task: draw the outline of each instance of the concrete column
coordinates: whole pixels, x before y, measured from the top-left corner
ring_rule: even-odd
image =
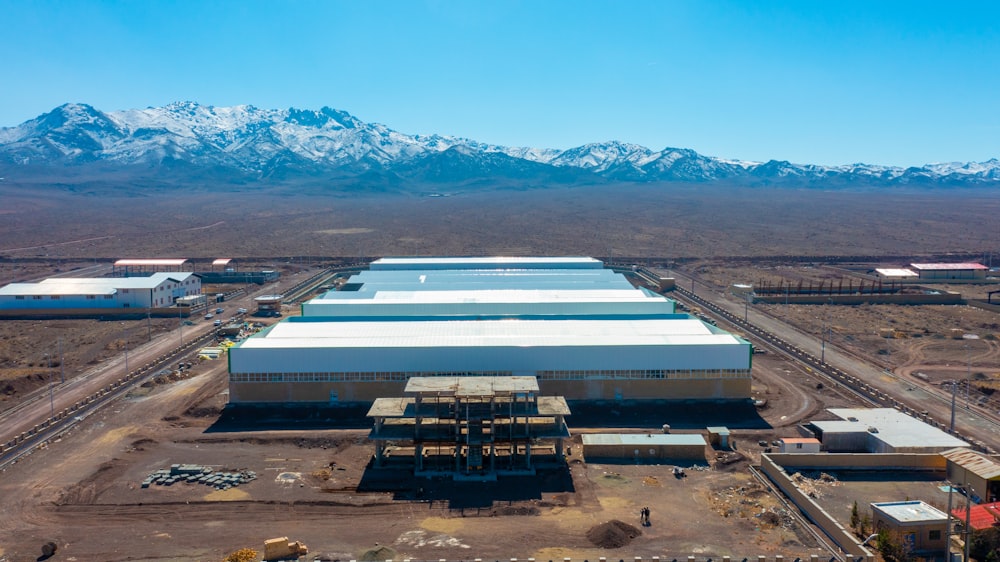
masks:
[[[557,438],[555,446],[555,451],[557,458],[564,458],[563,445],[563,438]]]
[[[531,469],[531,444],[528,440],[525,445],[525,464],[527,469]]]
[[[419,444],[415,444],[414,450],[415,458],[414,458],[416,470],[420,472],[423,468],[422,462],[423,454],[423,448],[422,444],[417,443]]]
[[[384,442],[380,440],[375,440],[375,453],[376,457],[375,464],[380,467],[383,465],[383,458]]]

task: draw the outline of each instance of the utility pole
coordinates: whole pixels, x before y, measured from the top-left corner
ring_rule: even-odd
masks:
[[[124,345],[124,352],[125,350],[124,358],[124,362],[125,376],[126,379],[129,373],[128,360],[128,339],[127,332],[125,326],[125,322],[122,322],[123,333]]]
[[[61,342],[61,336],[58,340],[58,348],[60,359],[60,366],[61,384],[65,384],[65,377],[64,360]]]
[[[957,382],[954,378],[951,385],[952,389],[951,398],[951,408],[950,425],[949,432],[953,434],[955,429],[956,399],[956,393],[957,389],[956,386]]]
[[[47,364],[48,376],[49,381],[50,399],[50,418],[54,417],[54,392],[52,380],[51,365],[50,357],[49,352],[45,354]]]

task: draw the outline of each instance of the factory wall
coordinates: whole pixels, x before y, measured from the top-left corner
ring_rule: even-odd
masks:
[[[322,347],[274,348],[241,346],[230,350],[230,373],[350,373],[407,372],[448,373],[505,372],[512,375],[529,375],[542,374],[546,371],[577,372],[583,377],[603,371],[646,370],[695,371],[726,370],[750,370],[750,343],[738,344],[729,343],[717,345],[659,345],[651,346],[615,345],[595,346],[493,347],[389,347],[341,348]]]
[[[704,380],[599,380],[573,381],[539,381],[540,394],[545,395],[562,395],[568,400],[632,400],[655,399],[678,400],[742,400],[750,397],[751,380],[748,376],[743,378]],[[313,402],[319,404],[346,402],[371,402],[377,398],[402,395],[406,381],[383,381],[361,382],[356,381],[296,382],[240,382],[230,381],[230,403],[241,403]]]

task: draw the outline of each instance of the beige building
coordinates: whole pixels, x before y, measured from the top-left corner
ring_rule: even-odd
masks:
[[[885,529],[895,538],[900,541],[911,556],[927,556],[944,555],[946,547],[948,520],[947,514],[921,501],[901,501],[895,502],[871,503],[873,527],[876,532]]]

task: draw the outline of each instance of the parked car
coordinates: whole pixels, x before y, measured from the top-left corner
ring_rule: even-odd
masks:
[[[221,314],[224,312],[224,308],[220,307],[219,307],[215,309],[216,314]]]
[[[217,327],[222,325],[222,320],[220,319],[216,319],[215,321],[214,319],[213,325]]]
[[[207,320],[209,320],[213,318],[213,314],[212,313],[208,313],[203,317]]]
[[[249,311],[245,308],[239,308],[238,311],[239,314],[245,314]]]

